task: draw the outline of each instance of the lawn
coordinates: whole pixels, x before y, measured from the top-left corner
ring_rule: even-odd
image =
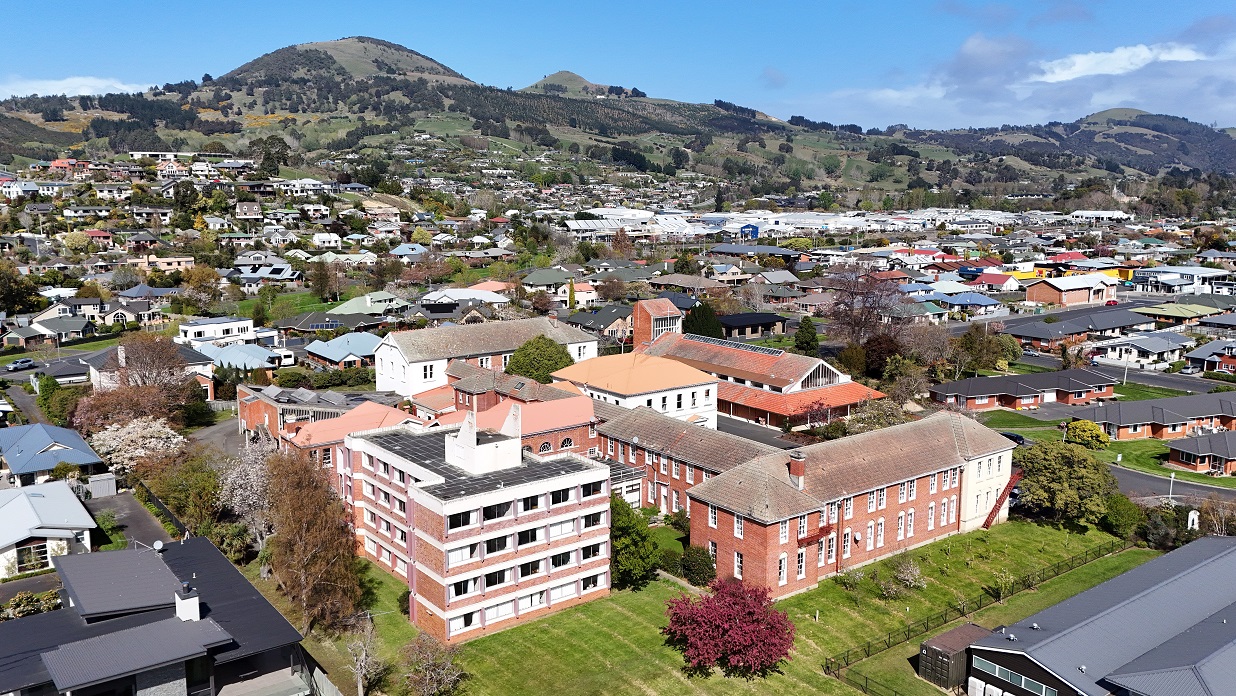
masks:
[[[657,547],[663,549],[667,548],[676,550],[680,552],[683,551],[687,537],[668,525],[653,527],[650,530]]]
[[[372,613],[379,640],[379,653],[386,661],[395,658],[400,648],[415,639],[418,631],[398,609],[398,596],[408,585],[372,563],[365,561],[366,609]],[[355,696],[355,681],[348,669],[348,659],[345,647],[346,638],[327,636],[315,631],[301,643],[325,670],[334,684],[347,696]],[[245,577],[299,630],[299,611],[277,589],[274,580],[260,580],[258,563],[254,562],[240,568]]]
[[[999,430],[1020,429],[1031,429],[1056,428],[1058,421],[1052,420],[1042,420],[1014,411],[997,409],[978,414],[978,421],[990,428]]]
[[[321,302],[309,291],[293,293],[288,293],[277,295],[273,303],[277,306],[286,304],[291,312],[290,316],[313,311],[325,311],[340,305],[342,302]],[[240,316],[249,317],[259,298],[254,297],[237,302],[236,313]]]
[[[1130,469],[1167,478],[1173,471],[1178,480],[1227,488],[1236,488],[1236,478],[1228,476],[1215,477],[1204,474],[1172,469],[1163,466],[1169,447],[1164,441],[1153,439],[1119,441],[1110,443],[1107,449],[1095,452],[1096,458],[1111,463],[1116,463],[1117,454],[1121,455],[1120,466]]]
[[[1186,395],[1190,392],[1168,388],[1151,386],[1133,383],[1114,386],[1114,391],[1121,401],[1134,401],[1174,397]]]
[[[1081,534],[1016,520],[991,529],[936,542],[912,552],[920,561],[929,586],[897,600],[880,600],[873,580],[865,579],[853,593],[829,579],[817,588],[778,603],[797,626],[796,653],[782,673],[751,682],[721,678],[689,678],[683,675],[681,655],[664,645],[658,630],[664,625],[664,602],[681,591],[673,585],[659,581],[638,592],[626,591],[464,644],[463,663],[473,677],[469,687],[472,694],[649,694],[672,693],[705,694],[792,694],[805,693],[852,694],[857,692],[822,674],[824,659],[936,613],[955,601],[954,589],[969,597],[978,596],[1001,569],[1019,576],[1110,541],[1111,537],[1093,529]],[[874,569],[887,577],[887,566],[876,564],[865,569],[869,576]]]
[[[753,341],[749,342],[753,345],[763,346],[771,348],[775,348],[784,350],[794,348],[795,344],[795,337],[791,333]]]
[[[965,619],[989,628],[1018,621],[1093,587],[1156,557],[1158,552],[1146,549],[1130,549],[1122,553],[1102,558],[1042,584],[1035,591],[1018,593],[1005,603],[988,606]],[[867,677],[906,696],[938,696],[940,689],[916,676],[917,658],[920,643],[927,638],[955,627],[963,622],[960,620],[856,664],[849,670],[852,677]]]

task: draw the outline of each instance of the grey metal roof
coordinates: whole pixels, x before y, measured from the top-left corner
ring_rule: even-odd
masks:
[[[1236,571],[1236,537],[1204,537],[1023,620],[973,644],[971,649],[1023,654],[1087,696],[1107,696],[1114,685],[1137,684],[1137,693],[1153,696],[1231,693],[1236,679],[1236,660],[1232,660],[1236,629],[1236,589],[1230,581]]]
[[[1066,370],[1023,375],[1014,375],[970,378],[942,384],[932,388],[930,392],[948,395],[968,396],[991,396],[996,395],[1029,396],[1052,390],[1081,391],[1115,384],[1118,380],[1097,372],[1081,368]]]
[[[62,645],[55,650],[43,653],[41,657],[57,689],[62,692],[82,688],[120,677],[205,655],[208,649],[229,643],[233,638],[210,618],[197,621],[186,621],[174,617]]]
[[[172,606],[174,593],[180,589],[180,580],[165,564],[158,553],[150,549],[129,549],[102,553],[56,556],[52,561],[60,576],[66,592],[80,615],[88,619]]]
[[[1193,419],[1221,415],[1236,415],[1236,400],[1227,393],[1201,394],[1140,401],[1111,403],[1073,413],[1075,418],[1089,420],[1099,423],[1111,423],[1122,426],[1152,423],[1169,425],[1184,423]]]
[[[1168,444],[1171,449],[1198,455],[1216,455],[1226,459],[1236,459],[1236,432],[1229,431],[1200,436],[1190,437],[1173,440]]]

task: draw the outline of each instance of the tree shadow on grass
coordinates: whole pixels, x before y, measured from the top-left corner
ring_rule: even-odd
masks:
[[[380,582],[372,576],[372,567],[362,559],[356,559],[358,582],[361,591],[357,604],[357,609],[372,610],[377,602]]]

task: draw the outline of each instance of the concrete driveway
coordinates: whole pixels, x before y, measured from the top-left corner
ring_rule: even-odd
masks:
[[[19,386],[14,386],[8,388],[7,393],[15,405],[22,413],[30,423],[45,423],[47,422],[40,409],[38,408],[35,395],[28,394]]]
[[[128,492],[123,492],[114,496],[89,499],[84,504],[94,517],[106,510],[114,512],[117,521],[121,526],[121,530],[127,538],[149,547],[157,540],[169,543],[171,538],[158,520]]]
[[[27,592],[40,593],[60,588],[61,584],[60,579],[57,573],[46,574],[0,584],[0,603],[7,602],[20,592]]]
[[[238,432],[239,424],[237,418],[230,418],[226,420],[193,432],[189,437],[194,440],[214,447],[231,456],[238,456],[244,444],[244,436]]]

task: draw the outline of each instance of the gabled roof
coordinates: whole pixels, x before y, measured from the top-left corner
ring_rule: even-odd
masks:
[[[374,401],[366,401],[336,418],[328,418],[304,424],[288,439],[297,447],[304,447],[342,441],[350,433],[398,425],[414,419],[406,412]]]
[[[633,433],[639,436],[639,446],[650,451],[657,452],[676,460],[717,472],[726,471],[743,462],[762,455],[778,451],[778,448],[664,415],[644,406],[633,409],[624,409],[599,402],[594,405],[595,413],[607,421],[598,426],[598,433],[624,441],[630,441]]]
[[[383,341],[396,347],[408,362],[416,362],[512,352],[535,336],[543,335],[562,345],[578,343],[595,342],[596,338],[576,328],[541,317],[526,319],[392,332]]]
[[[44,424],[31,424],[0,429],[0,454],[11,471],[16,474],[34,473],[51,470],[61,461],[81,466],[100,463],[101,459],[77,432],[70,429]]]
[[[34,536],[50,538],[72,538],[74,530],[91,529],[97,525],[65,481],[52,481],[47,483],[17,488],[0,489],[0,548],[5,548]]]
[[[823,363],[820,359],[789,353],[781,350],[753,347],[742,343],[675,333],[665,333],[650,345],[639,348],[640,352],[677,360],[703,371],[750,379],[766,384],[783,387],[796,384]]]
[[[1073,413],[1074,418],[1089,420],[1099,423],[1110,423],[1123,426],[1153,423],[1162,425],[1183,424],[1195,419],[1223,415],[1236,417],[1236,400],[1226,393],[1200,394],[1149,400],[1111,403]]]
[[[351,355],[361,358],[371,358],[376,348],[381,342],[381,337],[365,332],[357,332],[343,335],[325,342],[317,339],[304,348],[307,353],[333,363],[339,362]]]
[[[931,388],[933,393],[968,397],[1004,395],[1017,396],[1029,396],[1052,390],[1075,391],[1088,391],[1092,389],[1113,385],[1119,380],[1095,371],[1081,368],[1067,370],[1021,375],[1010,375],[970,378],[941,384]]]
[[[718,378],[677,361],[641,353],[625,353],[616,355],[600,356],[571,365],[551,373],[555,380],[561,380],[615,394],[630,396],[700,385],[716,384]]]

